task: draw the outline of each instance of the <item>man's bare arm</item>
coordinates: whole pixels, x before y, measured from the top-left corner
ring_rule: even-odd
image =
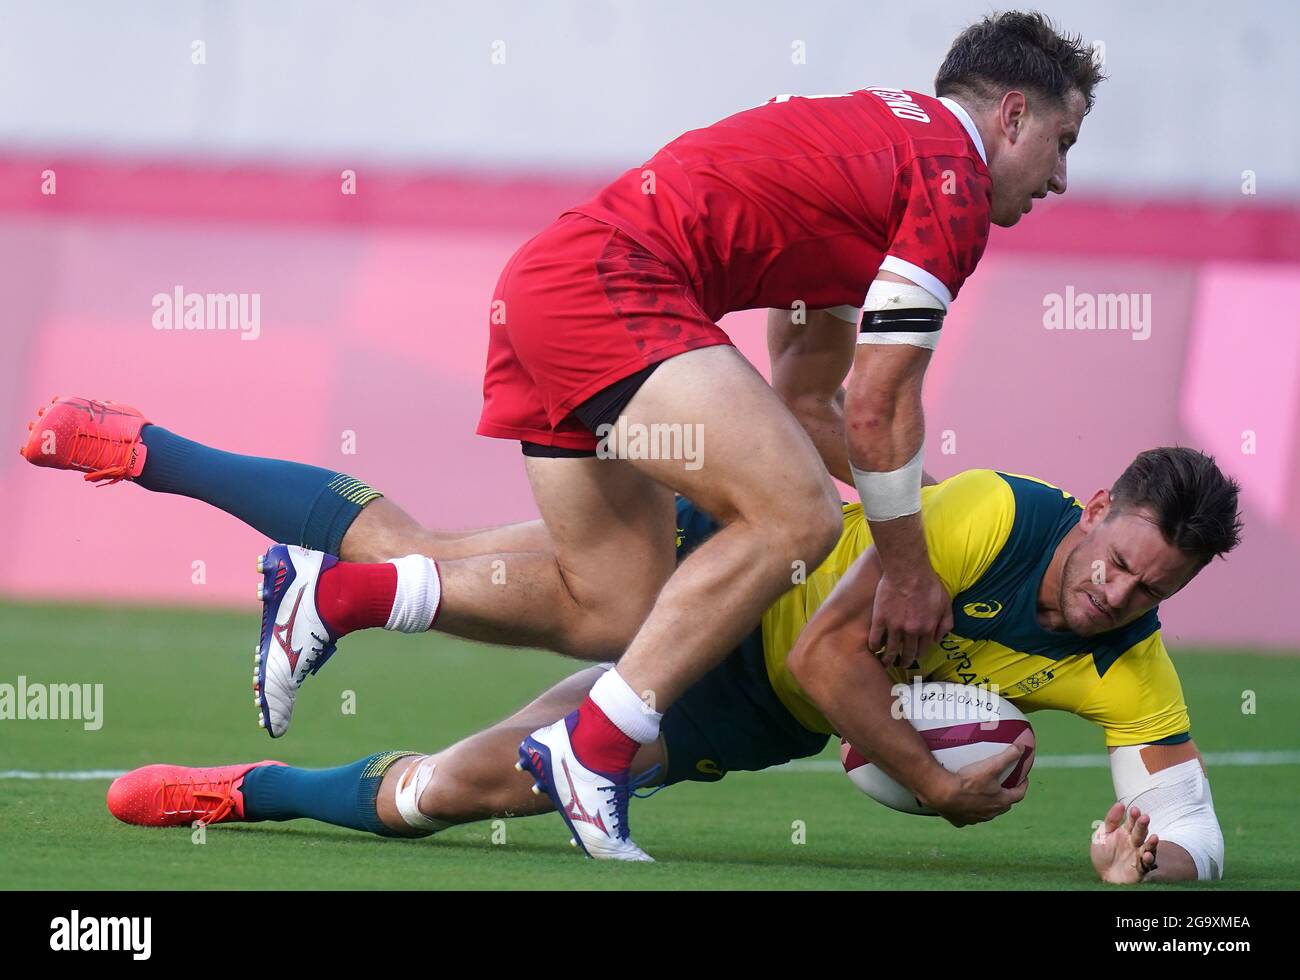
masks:
[[[873,548],[858,558],[805,628],[786,662],[801,688],[843,737],[916,795],[918,799],[959,826],[991,819],[1007,810],[1026,793],[1026,785],[1009,791],[1000,786],[999,775],[1020,756],[1020,749],[1012,747],[990,759],[952,774],[939,765],[919,734],[905,719],[894,717],[892,684],[882,664],[867,651],[868,618],[865,614],[870,608],[882,570]]]
[[[854,361],[857,324],[827,310],[806,311],[802,316],[791,310],[771,308],[768,312],[767,335],[773,387],[811,438],[831,475],[845,484],[853,484],[849,463],[844,411],[846,392],[843,383]],[[922,472],[922,486],[934,485],[938,482],[929,472]]]
[[[767,334],[773,387],[811,438],[830,473],[843,482],[851,484],[844,424],[844,380],[853,362],[857,325],[827,310],[796,311],[772,308],[768,314]]]
[[[881,272],[868,292],[864,319],[843,409],[850,465],[885,570],[871,617],[870,645],[908,663],[920,649],[942,637],[952,626],[951,599],[931,568],[919,506],[920,462],[925,430],[922,385],[942,319],[942,304],[925,290],[899,276]]]

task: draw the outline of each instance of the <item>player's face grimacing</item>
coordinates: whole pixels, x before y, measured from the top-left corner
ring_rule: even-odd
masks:
[[[1114,510],[1107,491],[1099,491],[1087,506],[1078,526],[1087,535],[1067,556],[1061,578],[1059,607],[1067,629],[1080,636],[1094,635],[1129,624],[1181,589],[1196,573],[1196,560],[1168,542],[1150,514],[1141,508]]]
[[[1032,208],[1033,200],[1045,198],[1050,193],[1064,194],[1067,187],[1067,152],[1077,140],[1085,111],[1085,99],[1076,89],[1070,92],[1060,104],[1038,97],[1028,100],[1021,93],[1011,92],[1005,96],[999,109],[998,121],[1004,140],[1000,151],[991,157],[989,167],[993,183],[991,223],[1003,227],[1013,226]]]

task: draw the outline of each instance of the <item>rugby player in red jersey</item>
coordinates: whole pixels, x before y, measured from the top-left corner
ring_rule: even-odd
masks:
[[[590,856],[646,861],[625,821],[629,766],[639,747],[656,739],[663,710],[733,648],[762,610],[789,587],[794,569],[817,567],[838,538],[839,506],[831,474],[856,484],[885,569],[871,613],[869,648],[904,658],[948,631],[951,600],[930,567],[919,511],[924,420],[920,387],[946,311],[983,252],[990,223],[1011,227],[1041,197],[1066,190],[1066,159],[1101,76],[1086,44],[1060,33],[1041,15],[1015,12],[988,17],[958,36],[936,78],[936,97],[880,86],[834,96],[784,96],[682,136],[526,243],[505,266],[493,298],[480,434],[519,441],[549,541],[547,551],[507,548],[450,560],[413,556],[378,566],[338,564],[320,551],[282,550],[283,574],[268,576],[258,674],[262,720],[274,736],[287,729],[297,687],[329,656],[339,635],[316,611],[317,584],[329,575],[346,596],[348,626],[485,634],[498,642],[537,645],[562,634],[571,652],[595,660],[621,655],[574,713],[525,738],[520,755]],[[768,307],[774,387],[766,384],[714,322],[730,311]],[[964,821],[991,820],[1019,797],[979,791],[944,776],[925,792],[935,810]],[[673,491],[688,495],[720,520],[722,530],[675,570]],[[645,450],[665,426],[697,436],[693,452],[669,457]],[[503,590],[491,573],[505,561],[512,586]]]
[[[733,348],[715,322],[730,311],[760,307],[778,310],[772,332],[785,349],[778,380],[794,400],[825,400],[831,471],[857,484],[886,569],[872,615],[871,644],[909,657],[950,628],[949,597],[930,568],[919,514],[923,433],[921,384],[946,309],[982,255],[990,222],[1013,226],[1037,198],[1066,190],[1066,154],[1092,101],[1098,70],[1087,46],[1060,35],[1039,16],[1012,13],[978,23],[958,39],[938,75],[935,98],[885,87],[826,97],[783,97],[679,138],[527,243],[506,266],[496,293],[502,315],[492,326],[480,434],[522,441],[529,477],[558,558],[548,586],[557,604],[578,606],[630,642],[615,669],[602,676],[577,712],[525,738],[520,756],[591,855],[645,859],[614,815],[638,746],[657,737],[662,711],[741,639],[747,622],[791,585],[792,568],[818,566],[838,534],[838,496],[813,442],[785,402]],[[618,433],[668,424],[700,427],[703,462],[638,458],[615,438],[604,444],[614,459],[593,458],[599,439],[618,420]],[[675,572],[668,546],[672,490],[689,495],[723,521],[723,530]],[[943,802],[974,819],[987,819],[1011,806],[1010,798]],[[852,367],[852,378],[837,419],[838,386]]]

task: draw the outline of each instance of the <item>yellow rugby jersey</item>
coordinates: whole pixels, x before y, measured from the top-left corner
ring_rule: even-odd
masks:
[[[1185,741],[1190,727],[1180,683],[1162,640],[1155,609],[1126,626],[1091,638],[1043,629],[1036,618],[1038,588],[1058,543],[1079,522],[1082,506],[1066,492],[1036,479],[989,470],[969,470],[922,491],[922,510],[931,563],[953,599],[954,627],[940,643],[932,645],[912,668],[888,671],[896,682],[919,676],[927,680],[993,686],[1025,713],[1047,709],[1068,710],[1103,727],[1108,746]],[[832,554],[801,584],[790,590],[765,612],[761,628],[767,672],[776,694],[800,723],[811,730],[832,733],[831,725],[797,685],[785,662],[799,634],[852,563],[873,543],[859,504],[844,506],[844,531]]]

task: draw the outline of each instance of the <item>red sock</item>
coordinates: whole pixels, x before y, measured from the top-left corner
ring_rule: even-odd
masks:
[[[589,769],[608,774],[623,772],[630,768],[640,744],[617,727],[591,698],[587,697],[578,708],[576,724],[570,732],[570,741],[579,760]]]
[[[393,610],[397,586],[397,568],[389,562],[372,564],[340,562],[321,573],[316,590],[317,610],[334,639],[360,629],[385,627]]]

